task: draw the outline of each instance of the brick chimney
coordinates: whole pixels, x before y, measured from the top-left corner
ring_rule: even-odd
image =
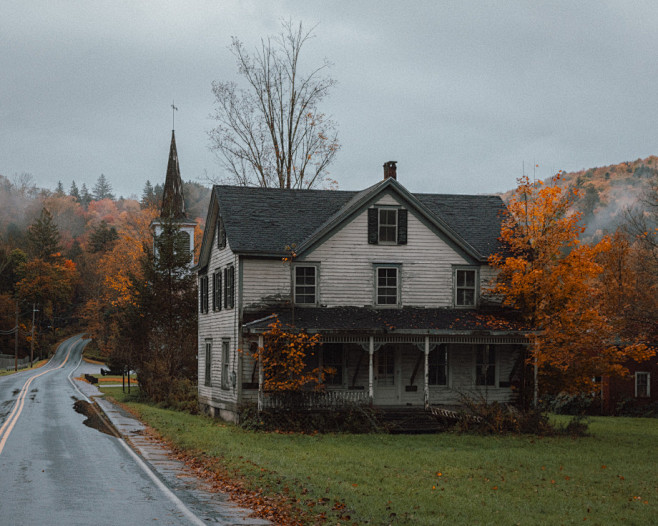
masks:
[[[384,179],[393,178],[393,179],[397,179],[396,170],[396,165],[397,161],[389,161],[385,163],[384,162],[383,168],[384,166]]]

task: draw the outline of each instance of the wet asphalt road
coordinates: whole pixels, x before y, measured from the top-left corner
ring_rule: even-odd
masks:
[[[187,506],[128,448],[123,440],[84,425],[85,416],[76,412],[73,406],[76,400],[87,399],[73,380],[86,341],[79,335],[62,343],[52,361],[43,367],[0,378],[0,525],[86,525],[147,524],[170,525],[208,524]]]

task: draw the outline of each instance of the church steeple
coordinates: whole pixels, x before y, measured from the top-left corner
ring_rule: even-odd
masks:
[[[185,210],[182,179],[181,179],[174,131],[173,129],[165,183],[164,187],[160,217],[152,221],[151,225],[154,235],[154,253],[157,258],[157,247],[156,240],[163,232],[166,225],[175,226],[178,231],[177,250],[184,250],[189,254],[191,267],[193,265],[194,241],[196,222],[188,219]]]
[[[165,183],[164,187],[161,211],[160,217],[164,219],[176,220],[178,221],[187,219],[185,209],[182,180],[180,175],[180,171],[176,146],[174,129],[172,131],[172,136]]]

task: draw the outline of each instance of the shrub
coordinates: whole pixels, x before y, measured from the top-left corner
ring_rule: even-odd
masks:
[[[633,398],[625,398],[618,402],[615,411],[615,415],[622,416],[658,418],[658,402],[649,402],[643,401]]]
[[[589,394],[582,393],[576,394],[570,394],[562,392],[555,395],[545,395],[542,401],[542,408],[546,411],[557,414],[571,415],[600,414],[600,399],[596,396]]]
[[[551,423],[546,413],[537,408],[523,412],[510,405],[496,402],[488,403],[484,399],[476,400],[466,397],[461,397],[464,408],[459,413],[460,417],[455,426],[458,431],[465,432],[473,432],[479,434],[532,434],[542,436],[560,435],[583,436],[587,434],[588,423],[580,414],[563,426],[556,426]]]
[[[317,433],[330,433],[341,432],[359,434],[363,433],[384,432],[383,428],[379,421],[376,410],[369,407],[355,406],[338,409],[309,411],[301,410],[266,410],[259,413],[255,404],[244,405],[240,410],[239,417],[240,426],[245,429],[254,431],[277,432]]]

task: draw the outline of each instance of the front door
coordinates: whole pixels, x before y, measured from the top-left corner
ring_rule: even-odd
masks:
[[[382,346],[375,354],[375,382],[374,403],[377,405],[397,405],[400,403],[399,394],[399,351],[396,345],[390,344]]]

